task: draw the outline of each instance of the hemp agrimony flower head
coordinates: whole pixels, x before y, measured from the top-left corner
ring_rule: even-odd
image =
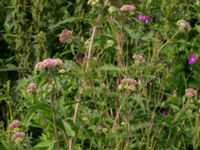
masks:
[[[196,90],[192,88],[187,88],[189,89],[185,89],[185,93],[186,97],[191,98],[198,95],[196,94],[198,93],[197,90]]]
[[[63,61],[61,59],[57,58],[55,59],[49,58],[44,60],[40,62],[39,62],[35,65],[35,69],[40,69],[51,68],[55,68],[55,67],[63,64]]]
[[[70,42],[72,38],[72,31],[68,30],[69,29],[66,29],[62,30],[62,31],[59,36],[59,40],[61,43]]]
[[[179,30],[183,30],[186,29],[191,30],[191,27],[189,23],[185,20],[182,19],[178,21],[177,24],[179,26]]]
[[[16,119],[14,120],[11,122],[10,121],[9,127],[10,129],[14,129],[20,126],[21,126],[21,121],[20,121]]]
[[[131,78],[123,78],[125,79],[121,80],[120,85],[119,83],[118,89],[121,90],[123,89],[135,91],[136,89],[137,81]]]
[[[124,5],[119,9],[124,12],[128,12],[133,14],[135,9],[136,9],[134,5]]]
[[[24,139],[25,133],[20,131],[19,132],[15,132],[12,137],[11,139],[17,143],[19,144],[22,143],[23,139]]]
[[[145,62],[144,55],[142,54],[134,54],[132,58],[133,58],[135,63],[137,64],[144,63]]]
[[[190,56],[188,58],[188,64],[192,64],[196,63],[196,62],[198,58],[199,57],[195,54],[190,54]]]
[[[35,83],[30,83],[27,88],[27,92],[29,93],[33,93],[31,92],[35,91],[36,87],[37,89],[37,84]]]
[[[141,22],[144,21],[146,23],[153,21],[152,20],[149,16],[143,15],[138,15],[137,18],[137,20]]]

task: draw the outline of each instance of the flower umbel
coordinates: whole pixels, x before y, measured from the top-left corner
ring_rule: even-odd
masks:
[[[12,140],[16,142],[17,143],[18,143],[22,142],[25,135],[25,133],[23,132],[15,132],[12,137]]]
[[[41,69],[50,68],[54,68],[55,67],[63,64],[63,61],[62,60],[58,58],[54,59],[49,58],[47,59],[46,59],[42,61],[37,63],[35,67],[35,69]]]
[[[10,121],[9,128],[12,129],[19,127],[21,125],[21,121],[20,121],[16,119],[14,120],[11,122]]]
[[[126,78],[122,80],[121,81],[121,82],[118,87],[119,90],[124,89],[135,91],[136,89],[137,81],[131,78]]]
[[[191,27],[189,23],[185,20],[182,19],[178,21],[177,24],[178,25],[180,30],[186,29],[191,30]]]
[[[72,31],[68,30],[69,29],[66,29],[62,30],[62,31],[59,36],[59,39],[61,43],[69,42],[71,40],[72,36]]]
[[[34,90],[35,92],[35,90],[37,87],[36,83],[30,83],[27,88],[27,92],[30,93],[32,93]]]
[[[134,5],[123,5],[120,9],[121,11],[128,12],[132,12],[136,9]]]
[[[185,89],[185,95],[189,98],[193,98],[191,97],[197,96],[197,92],[198,94],[197,90],[196,90],[192,88],[187,88],[189,89]]]
[[[189,58],[188,59],[188,64],[192,64],[196,63],[196,62],[198,58],[199,57],[195,54],[190,54]]]

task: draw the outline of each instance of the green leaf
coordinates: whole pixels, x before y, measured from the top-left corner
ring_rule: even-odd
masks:
[[[135,132],[144,128],[146,128],[148,123],[146,122],[142,122],[144,123],[140,123],[131,125],[131,131],[134,132]]]
[[[174,110],[179,111],[181,109],[175,105],[171,104],[170,103],[169,107]]]
[[[75,132],[74,129],[73,131],[71,127],[66,121],[62,120],[63,124],[64,127],[67,135],[73,137],[75,136]]]
[[[41,142],[37,144],[34,148],[36,150],[35,148],[48,148],[50,150],[49,148],[52,148],[54,146],[55,142],[56,141],[43,141],[45,142]]]
[[[56,28],[64,24],[73,22],[73,23],[82,21],[83,19],[83,17],[70,17],[68,18],[67,18],[55,25],[53,28]]]
[[[36,104],[31,106],[29,109],[28,113],[32,113],[31,114],[38,111],[38,110],[47,111],[51,112],[51,109],[49,105],[43,102],[37,102]]]
[[[22,70],[26,68],[18,67],[12,67],[10,68],[6,68],[0,69],[0,72],[15,71]]]
[[[107,64],[105,65],[101,67],[100,66],[100,70],[110,71],[114,71],[118,70],[118,67],[114,65],[110,64]]]
[[[0,101],[2,101],[10,98],[10,96],[6,95],[1,95],[0,97]]]
[[[180,110],[175,116],[173,122],[174,123],[178,121],[184,113],[186,111],[184,110]]]

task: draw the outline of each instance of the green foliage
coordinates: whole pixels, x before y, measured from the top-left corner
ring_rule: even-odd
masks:
[[[200,9],[198,1],[182,0],[175,1],[171,0],[143,0],[125,1],[119,0],[115,1],[99,0],[88,1],[80,0],[50,0],[46,1],[36,0],[10,0],[0,2],[0,35],[0,48],[1,52],[0,65],[0,149],[4,150],[56,150],[68,149],[81,150],[107,150],[156,149],[161,150],[200,149],[200,123],[199,119],[200,107],[199,96],[197,92],[200,88],[199,59],[193,64],[188,64],[188,59],[191,53],[199,56]],[[123,4],[134,4],[135,8],[134,12],[127,12],[120,9]],[[176,22],[182,19],[187,20],[190,28],[184,29]],[[21,120],[21,125],[13,129],[8,126],[15,119]],[[23,131],[26,135],[13,141],[13,135],[18,131]],[[151,19],[145,22],[136,18],[140,14],[148,15]],[[46,58],[60,58],[64,61],[59,65]],[[186,90],[190,88],[194,90],[188,94]],[[46,59],[45,63],[41,61]]]

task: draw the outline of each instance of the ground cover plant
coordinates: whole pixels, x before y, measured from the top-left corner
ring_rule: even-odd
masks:
[[[1,52],[0,61],[0,150],[122,150],[200,150],[200,101],[199,97],[200,81],[199,71],[200,67],[199,57],[200,53],[200,2],[196,0],[90,0],[50,0],[46,1],[36,0],[9,0],[0,2],[0,48]]]

